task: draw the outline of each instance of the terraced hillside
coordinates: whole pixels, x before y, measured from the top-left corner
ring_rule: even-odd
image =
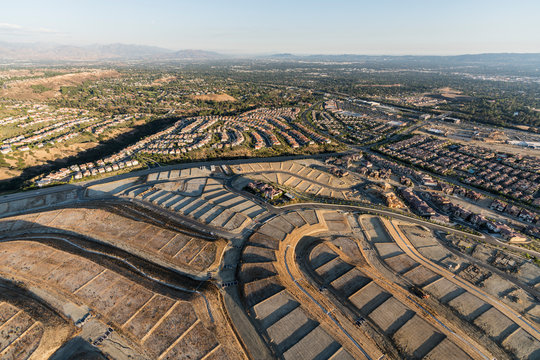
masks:
[[[125,343],[145,358],[175,359],[210,358],[238,358],[243,353],[230,337],[230,331],[219,308],[215,308],[218,300],[205,298],[184,292],[168,292],[162,289],[145,286],[115,271],[79,256],[40,243],[25,241],[0,242],[0,275],[22,282],[29,287],[38,289],[59,302],[71,304],[67,310],[69,316],[83,318],[88,311],[96,318],[111,325],[114,331],[111,336],[103,341],[103,347],[114,353],[113,342],[118,341]],[[23,332],[22,328],[40,330],[28,316],[20,315],[12,321],[18,321],[19,337]],[[2,317],[11,310],[4,308]],[[207,297],[215,296],[208,292]]]
[[[271,347],[275,355],[287,359],[353,359],[357,355],[346,347],[334,335],[335,329],[329,329],[327,322],[323,322],[319,319],[320,314],[313,313],[312,306],[308,303],[304,305],[290,290],[280,277],[284,275],[278,270],[281,266],[278,262],[280,248],[288,236],[296,237],[298,233],[309,233],[313,231],[319,231],[326,228],[321,215],[312,210],[291,212],[275,218],[265,224],[256,232],[252,235],[243,251],[242,262],[238,275],[246,308],[250,316],[254,319],[264,338]]]
[[[535,359],[540,357],[538,285],[540,273],[533,263],[481,242],[481,237],[378,207],[344,205],[345,201],[326,201],[326,197],[351,200],[357,175],[337,177],[317,159],[276,162],[231,161],[228,165],[189,167],[185,165],[148,169],[116,178],[38,190],[35,196],[17,193],[0,199],[0,246],[0,359],[52,359],[84,358],[107,359],[317,359],[439,359]],[[241,189],[254,178],[280,186],[311,201],[276,205]],[[447,245],[446,241],[472,238],[479,244],[468,253]],[[511,266],[512,271],[504,271],[501,264]]]
[[[318,283],[322,286],[330,288],[344,304],[354,309],[354,312],[359,319],[368,319],[375,330],[388,337],[390,343],[398,349],[401,356],[409,358],[423,358],[428,359],[439,358],[436,354],[452,353],[454,359],[471,359],[459,347],[424,319],[406,303],[398,299],[385,289],[388,285],[377,279],[375,280],[360,269],[342,258],[336,251],[332,250],[337,245],[321,242],[312,247],[308,257],[308,265]]]
[[[540,341],[535,338],[536,332],[533,328],[516,323],[519,317],[514,320],[509,317],[504,306],[499,305],[495,306],[487,300],[488,298],[457,277],[443,277],[439,272],[414,258],[394,242],[383,222],[377,217],[362,217],[360,221],[369,240],[376,250],[378,255],[388,267],[401,277],[432,295],[441,304],[447,307],[460,318],[473,325],[475,329],[500,346],[513,357],[524,359],[534,358],[540,354]],[[445,259],[455,264],[455,260],[452,254],[442,247],[428,246],[427,249],[419,246],[421,252],[435,261],[444,263]],[[533,304],[529,310],[536,311],[537,304]],[[457,268],[467,268],[463,265]],[[458,260],[461,265],[463,260]],[[455,271],[459,275],[461,271]]]
[[[17,359],[42,358],[52,354],[62,343],[70,335],[70,331],[65,322],[60,318],[51,312],[36,304],[33,304],[33,308],[19,307],[12,302],[20,302],[15,299],[11,298],[8,301],[0,300],[0,359]],[[2,296],[9,292],[6,288],[2,288]],[[36,311],[41,311],[36,316]]]
[[[0,223],[0,232],[27,232],[37,233],[50,231],[57,232],[70,232],[86,236],[112,245],[169,266],[172,266],[183,272],[195,275],[204,274],[211,268],[217,266],[217,252],[225,246],[224,241],[212,241],[201,237],[197,233],[179,229],[169,229],[144,221],[140,221],[128,214],[119,214],[111,209],[91,208],[68,208],[34,213],[7,218]]]
[[[492,295],[498,298],[505,304],[529,319],[530,321],[540,322],[540,301],[538,300],[539,292],[535,290],[536,285],[540,283],[540,278],[536,279],[533,278],[520,280],[520,274],[511,276],[491,267],[492,271],[480,272],[476,275],[474,271],[476,265],[471,263],[472,260],[451,252],[439,242],[431,231],[422,227],[406,225],[399,225],[398,227],[425,258],[429,259],[435,263],[453,270],[452,272],[461,277],[473,281],[477,281],[483,290]]]
[[[301,193],[306,193],[311,195],[341,199],[350,199],[354,197],[351,192],[350,189],[353,184],[347,177],[339,178],[322,170],[302,165],[301,163],[294,161],[287,161],[285,162],[249,163],[231,166],[232,169],[236,174],[245,175],[252,179],[259,180],[284,186],[295,190]]]
[[[126,183],[115,187],[106,187],[98,186],[91,189],[90,196],[100,195],[106,193],[111,196],[132,199],[160,207],[173,213],[177,213],[209,226],[232,232],[238,232],[250,225],[258,218],[267,214],[265,209],[253,201],[241,195],[228,191],[224,186],[222,180],[210,177],[208,171],[195,168],[152,173],[143,180]]]

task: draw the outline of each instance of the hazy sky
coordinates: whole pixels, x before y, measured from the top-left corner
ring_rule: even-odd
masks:
[[[51,42],[75,45],[122,43],[152,45],[175,49],[201,49],[244,54],[285,52],[298,53],[413,54],[450,54],[496,52],[540,52],[540,0],[362,0],[287,0],[250,0],[192,0],[188,1],[144,0],[0,0],[0,41],[19,42]]]

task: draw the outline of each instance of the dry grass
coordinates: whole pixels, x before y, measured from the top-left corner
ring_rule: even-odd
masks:
[[[22,172],[23,171],[17,170],[12,170],[4,168],[0,168],[0,180],[5,180],[13,178],[19,176]]]
[[[453,89],[449,87],[445,87],[443,88],[437,89],[437,93],[441,95],[443,97],[449,99],[453,99],[464,98],[467,96],[462,95],[462,92],[455,89]]]
[[[192,99],[197,100],[209,101],[222,102],[231,101],[233,102],[238,101],[235,98],[227,94],[206,94],[202,95],[196,95],[192,96]]]
[[[168,77],[164,77],[154,80],[152,84],[150,85],[158,85],[165,84],[177,79],[177,77],[175,76],[166,76]]]
[[[56,97],[60,95],[60,90],[62,86],[76,86],[81,84],[86,81],[91,81],[105,78],[121,76],[116,70],[93,70],[91,71],[65,74],[51,77],[16,81],[7,84],[7,88],[0,90],[0,97],[9,98],[19,100],[45,100]],[[44,88],[44,91],[35,91],[35,86]]]

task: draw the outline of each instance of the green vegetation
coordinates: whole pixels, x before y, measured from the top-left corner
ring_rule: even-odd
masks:
[[[43,85],[39,84],[35,85],[31,85],[31,89],[32,89],[34,93],[42,93],[47,91],[51,91],[52,89]]]

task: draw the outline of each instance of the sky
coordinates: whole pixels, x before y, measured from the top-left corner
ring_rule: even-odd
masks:
[[[232,54],[260,54],[283,53],[306,54],[330,54],[443,55],[502,52],[517,52],[540,53],[540,0],[369,0],[287,0],[220,0],[151,0],[0,0],[0,42],[49,42],[71,45],[83,45],[120,43],[158,46],[174,50],[189,49],[200,49]]]

